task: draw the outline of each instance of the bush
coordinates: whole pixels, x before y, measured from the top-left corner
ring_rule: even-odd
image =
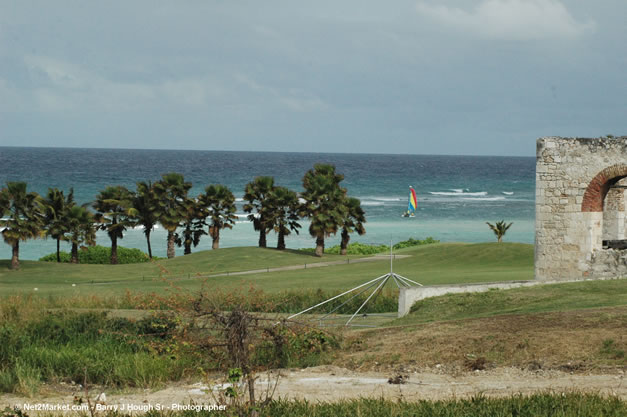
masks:
[[[410,238],[410,239],[396,243],[393,247],[395,249],[399,249],[416,246],[431,244],[440,243],[440,241],[435,239],[432,237],[427,237],[426,239],[422,240]]]
[[[365,244],[357,242],[347,245],[347,255],[371,255],[389,251],[389,245],[383,245]],[[398,249],[429,244],[440,243],[440,241],[435,239],[432,237],[428,237],[422,240],[411,238],[407,240],[399,242],[393,245],[393,249]],[[340,245],[336,245],[325,249],[325,254],[340,254]],[[313,248],[303,248],[299,250],[305,252],[312,253],[316,250]]]
[[[81,248],[78,253],[78,260],[80,264],[110,264],[111,248],[98,245],[84,248]],[[132,248],[127,248],[118,246],[118,264],[127,264],[148,262],[150,260],[147,254],[138,249]],[[57,260],[56,252],[47,255],[39,259],[39,261],[50,262],[56,262]],[[60,254],[61,262],[70,263],[71,255],[67,252],[62,251]]]
[[[68,311],[46,312],[37,317],[0,322],[0,362],[0,392],[15,392],[30,396],[35,395],[41,382],[62,381],[83,381],[86,369],[88,382],[113,386],[137,386],[146,387],[159,385],[167,381],[180,379],[185,373],[193,374],[203,367],[212,365],[176,341],[172,334],[175,330],[176,323],[168,317],[158,315],[145,317],[136,321],[123,318],[109,318],[106,313],[79,313]]]
[[[375,254],[387,251],[389,248],[385,245],[376,245],[364,244],[356,242],[357,243],[352,243],[347,246],[347,255],[368,255]],[[340,247],[338,244],[327,249],[325,249],[325,253],[332,254],[340,254]]]

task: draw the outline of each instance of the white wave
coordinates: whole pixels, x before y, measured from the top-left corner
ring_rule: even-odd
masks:
[[[238,202],[242,202],[245,200],[242,198],[235,198],[235,201]]]
[[[512,195],[515,193],[513,192],[503,191],[502,193],[506,195]]]
[[[382,202],[374,201],[363,201],[362,200],[361,205],[366,206],[382,206],[386,205]]]
[[[449,196],[484,196],[488,194],[488,192],[484,191],[480,192],[430,192],[428,193],[432,195]]]
[[[462,189],[450,189],[450,191],[452,191],[456,193],[462,193],[465,191]]]
[[[491,197],[479,198],[475,197],[467,198],[462,198],[462,200],[471,201],[499,201],[506,200],[506,198],[501,196],[496,196],[498,197]]]

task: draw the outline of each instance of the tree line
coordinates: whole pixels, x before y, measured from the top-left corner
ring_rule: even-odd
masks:
[[[96,231],[101,230],[106,232],[111,241],[111,264],[117,264],[117,244],[128,228],[142,226],[146,239],[148,255],[152,259],[151,233],[159,223],[167,232],[167,257],[175,257],[175,246],[184,247],[184,254],[189,254],[205,234],[212,238],[212,249],[219,249],[220,230],[233,227],[237,218],[234,195],[227,186],[219,184],[209,184],[196,198],[188,194],[192,186],[180,173],[166,173],[156,182],[137,182],[135,192],[121,185],[109,186],[100,191],[93,202],[82,205],[75,203],[73,189],[66,194],[57,188],[49,188],[45,196],[28,191],[26,182],[8,182],[0,191],[0,228],[5,242],[12,247],[11,269],[19,269],[19,245],[21,241],[42,237],[55,238],[57,245],[57,261],[60,262],[60,241],[71,243],[71,263],[78,263],[78,248],[82,245],[95,245]],[[285,249],[285,238],[292,233],[299,233],[301,218],[310,220],[309,234],[316,240],[315,256],[324,255],[324,239],[341,231],[341,254],[345,255],[351,233],[365,234],[365,214],[359,199],[350,197],[340,183],[345,177],[328,164],[316,164],[302,177],[303,191],[299,193],[275,184],[273,177],[261,176],[246,184],[243,208],[259,235],[258,247],[266,247],[266,235],[273,231],[278,235],[277,250]]]

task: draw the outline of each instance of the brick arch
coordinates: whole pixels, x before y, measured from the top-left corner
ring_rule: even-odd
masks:
[[[602,212],[604,200],[609,189],[609,187],[621,179],[627,177],[627,165],[623,164],[617,164],[603,170],[594,177],[589,184],[584,194],[582,204],[582,212]]]

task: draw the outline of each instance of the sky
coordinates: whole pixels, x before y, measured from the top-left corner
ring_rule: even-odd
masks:
[[[536,139],[543,136],[594,137],[627,133],[627,0],[482,0],[472,1],[424,0],[383,2],[366,0],[266,1],[225,0],[171,1],[146,0],[93,2],[61,0],[57,1],[0,0],[0,146],[18,146],[384,153],[534,156]]]

